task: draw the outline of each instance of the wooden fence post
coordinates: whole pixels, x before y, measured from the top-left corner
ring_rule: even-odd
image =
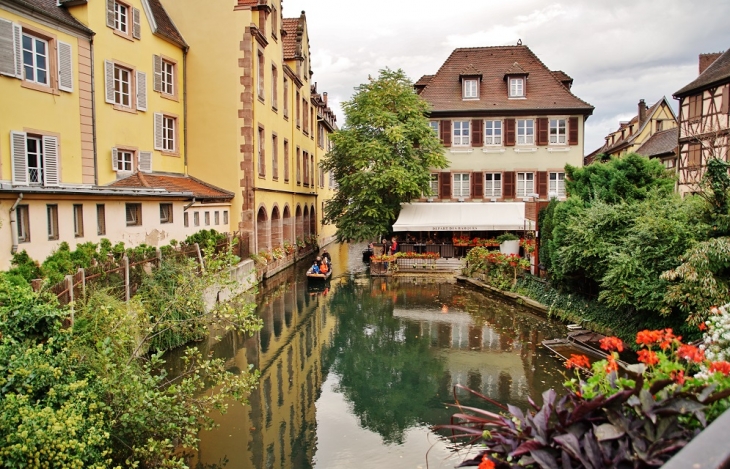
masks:
[[[71,316],[71,327],[73,327],[75,319],[74,304],[74,281],[72,275],[67,275],[64,280],[66,284],[66,288],[68,292],[69,297],[69,301]]]
[[[205,272],[204,260],[202,254],[199,244],[200,243],[196,243],[193,245],[195,245],[199,262],[201,267],[201,272]]]
[[[83,268],[79,268],[78,273],[80,273],[81,277],[82,296],[85,297],[86,295],[86,284],[85,269]]]
[[[162,251],[159,247],[157,248],[156,249],[156,256],[158,263],[157,267],[159,268],[161,266],[162,258]]]
[[[125,292],[125,302],[129,304],[130,298],[130,277],[129,258],[125,255],[122,260],[124,265]]]

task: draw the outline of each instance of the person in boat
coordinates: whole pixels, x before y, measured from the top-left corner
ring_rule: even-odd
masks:
[[[321,264],[319,268],[320,268],[320,273],[324,274],[326,275],[329,271],[329,266],[325,259]]]
[[[327,263],[328,267],[331,266],[331,257],[327,250],[325,249],[324,249],[321,256],[323,260],[323,261]]]
[[[316,259],[313,263],[312,267],[310,269],[310,273],[317,274],[321,273],[319,265],[317,260]]]

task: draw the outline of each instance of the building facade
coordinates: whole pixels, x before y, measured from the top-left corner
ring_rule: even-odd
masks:
[[[665,96],[648,108],[643,98],[639,101],[637,115],[628,121],[619,122],[619,128],[605,137],[605,144],[586,156],[584,164],[592,164],[599,156],[606,157],[619,157],[631,153],[637,153],[649,157],[660,158],[663,164],[669,169],[674,168],[676,163],[676,147],[678,122],[675,114]],[[642,149],[643,144],[648,145]]]
[[[714,158],[728,159],[728,134],[730,130],[730,50],[723,53],[701,54],[699,58],[699,77],[673,94],[679,102],[679,162],[678,166],[679,182],[679,191],[682,195],[698,191],[708,160]]]

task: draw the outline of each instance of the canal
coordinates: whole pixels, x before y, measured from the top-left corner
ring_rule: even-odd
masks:
[[[559,388],[564,381],[562,364],[540,345],[541,340],[564,335],[565,326],[533,314],[530,310],[486,295],[448,279],[370,278],[361,259],[361,245],[331,245],[334,275],[329,288],[308,286],[302,264],[265,281],[256,297],[257,311],[265,325],[253,338],[232,334],[202,347],[227,360],[230,371],[245,370],[251,365],[262,373],[259,386],[249,398],[249,407],[233,403],[227,414],[214,417],[221,427],[201,434],[200,450],[191,467],[244,469],[415,468],[453,468],[467,455],[457,450],[445,437],[429,430],[434,425],[447,423],[454,410],[444,404],[454,402],[453,386],[460,383],[499,401],[527,408],[527,396],[538,398],[547,387]],[[480,404],[464,394],[458,398],[468,404]]]

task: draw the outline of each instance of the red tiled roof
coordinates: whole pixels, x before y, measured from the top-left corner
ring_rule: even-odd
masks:
[[[730,49],[725,52],[710,65],[693,81],[673,94],[676,97],[684,96],[722,82],[726,82],[730,81]]]
[[[300,49],[299,45],[300,39],[298,36],[298,31],[300,23],[300,18],[283,18],[282,23],[282,29],[285,33],[283,37],[283,52],[285,60],[295,59],[299,55]]]
[[[556,70],[558,71],[551,71],[551,72],[555,78],[569,88],[572,85],[573,81],[572,77],[571,77],[561,70]]]
[[[157,28],[155,32],[160,35],[168,39],[174,43],[182,47],[187,47],[187,45],[181,34],[174,24],[159,0],[147,0],[155,21]]]
[[[666,97],[663,97],[646,110],[645,116],[646,116],[644,121],[639,123],[639,120],[639,115],[633,116],[631,120],[626,123],[621,124],[617,130],[608,135],[618,132],[624,128],[628,128],[629,125],[638,123],[640,125],[630,134],[627,133],[625,137],[617,139],[612,145],[605,144],[596,151],[601,151],[601,153],[608,153],[613,151],[620,147],[630,144],[641,132],[647,123],[650,122],[653,115],[662,103],[666,101]],[[671,110],[671,107],[667,101],[667,105]]]
[[[649,157],[653,157],[673,153],[676,155],[678,144],[679,128],[674,128],[658,132],[657,132],[648,139],[636,152],[637,154]]]
[[[190,192],[195,198],[202,199],[232,199],[234,194],[204,182],[191,176],[175,175],[152,173],[143,173],[137,172],[126,178],[118,180],[108,186],[122,188],[139,188],[162,189],[168,192]]]
[[[577,111],[587,115],[592,114],[594,108],[571,93],[551,72],[527,46],[505,46],[455,49],[421,93],[422,97],[431,104],[432,111],[468,111],[491,110],[504,111],[565,109]],[[459,74],[470,64],[483,72],[480,88],[480,100],[463,100]],[[526,86],[526,99],[509,99],[505,73],[511,69],[516,70],[515,62],[523,72],[529,75]]]
[[[435,75],[424,75],[413,85],[417,87],[420,86],[426,86]]]
[[[59,5],[56,0],[13,0],[12,3],[29,8],[46,16],[70,26],[88,33],[93,33],[90,29],[81,23],[72,15],[68,11],[65,7]]]

